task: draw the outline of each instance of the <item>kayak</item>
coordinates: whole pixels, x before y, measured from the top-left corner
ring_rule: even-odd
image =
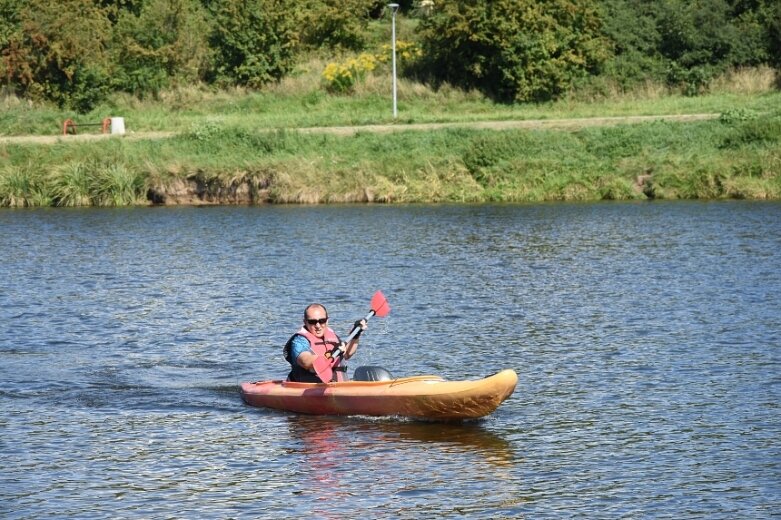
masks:
[[[425,375],[380,381],[354,381],[323,383],[306,383],[277,380],[257,382],[245,382],[241,384],[241,397],[247,405],[317,415],[342,415],[397,416],[421,419],[451,421],[480,418],[492,413],[500,404],[512,394],[517,383],[517,374],[512,370],[506,369],[484,379],[464,381],[448,381],[438,376]]]

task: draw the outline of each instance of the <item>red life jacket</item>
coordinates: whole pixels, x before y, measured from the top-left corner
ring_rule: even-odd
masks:
[[[304,327],[302,327],[293,337],[297,335],[301,336],[307,339],[310,345],[310,349],[318,356],[324,356],[332,351],[342,342],[336,334],[331,328],[326,327],[323,338],[319,338]],[[304,369],[298,365],[297,360],[288,359],[292,366],[291,376],[294,376],[298,380],[302,380],[308,376],[312,376],[311,372]],[[345,381],[345,376],[346,368],[341,365],[344,358],[340,358],[339,362],[333,367],[335,380],[338,382]],[[293,338],[290,339],[289,343],[291,343]],[[294,380],[290,376],[289,379]],[[320,382],[318,378],[316,382]],[[287,355],[289,356],[289,350]]]

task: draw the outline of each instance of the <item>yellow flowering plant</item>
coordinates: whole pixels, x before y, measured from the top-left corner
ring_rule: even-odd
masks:
[[[327,90],[337,93],[342,93],[349,92],[354,86],[357,81],[365,78],[366,74],[371,72],[377,67],[378,61],[375,55],[365,53],[361,53],[359,56],[348,59],[345,63],[329,63],[325,68],[322,74],[323,79]]]
[[[397,40],[396,45],[397,60],[403,63],[405,62],[409,63],[422,56],[423,54],[422,50],[417,43],[401,40]],[[387,63],[391,62],[392,56],[392,45],[388,44],[384,44],[382,47],[382,52],[376,56],[377,60],[383,63]]]
[[[340,63],[330,62],[323,71],[322,77],[325,87],[329,92],[338,93],[350,92],[356,83],[364,79],[366,75],[372,72],[381,64],[391,63],[392,45],[383,45],[380,52],[376,54],[364,53]],[[422,56],[422,51],[416,43],[398,40],[396,44],[397,60],[403,63],[412,61]]]

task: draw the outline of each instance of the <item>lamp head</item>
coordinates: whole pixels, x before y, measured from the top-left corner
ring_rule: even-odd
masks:
[[[387,6],[393,11],[391,12],[395,14],[398,10],[399,8],[399,4],[397,3],[391,3]]]

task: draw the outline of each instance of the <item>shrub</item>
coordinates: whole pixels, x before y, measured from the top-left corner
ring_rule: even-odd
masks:
[[[143,97],[150,94],[157,96],[161,89],[168,87],[173,82],[188,84],[202,79],[209,64],[210,51],[208,47],[207,37],[209,28],[205,11],[196,0],[149,0],[143,4],[138,14],[128,10],[120,12],[114,31],[114,47],[117,66],[113,83],[116,88]]]
[[[5,72],[7,81],[15,83],[21,91],[30,97],[52,100],[62,107],[72,108],[83,113],[87,112],[108,95],[111,72],[111,63],[108,51],[111,35],[111,28],[108,9],[97,6],[93,0],[31,0],[18,11],[19,22],[24,29],[23,33],[11,36],[15,59],[24,61],[10,66],[6,63]]]
[[[377,2],[373,0],[309,0],[298,4],[297,10],[300,21],[298,26],[302,28],[300,36],[302,44],[309,48],[323,48],[359,51],[365,47],[365,30],[370,13]]]
[[[721,144],[721,148],[733,149],[748,146],[763,146],[772,145],[781,146],[781,117],[752,117],[748,114],[745,119],[731,120],[734,126],[731,132],[726,136]]]
[[[418,43],[402,40],[397,40],[396,45],[397,65],[401,64],[401,65],[414,63],[418,59],[422,57],[423,51]],[[393,49],[391,44],[383,44],[381,48],[381,52],[376,55],[376,59],[382,63],[390,63],[392,60],[392,55]]]
[[[30,164],[19,167],[7,165],[0,169],[0,206],[20,207],[37,206],[48,206],[51,201],[42,185],[41,174],[35,166]]]
[[[329,63],[325,68],[322,74],[326,89],[330,92],[337,93],[345,93],[351,91],[355,83],[355,79],[350,68],[343,64],[335,63]]]
[[[468,89],[476,88],[501,101],[541,101],[555,99],[568,90],[576,79],[596,70],[609,55],[609,43],[601,34],[600,22],[594,1],[557,0],[541,3],[531,0],[476,0],[468,3],[452,2],[438,4],[433,14],[421,20],[419,28],[423,49],[423,67],[418,71],[438,84],[446,82]]]
[[[624,89],[629,89],[636,85],[649,80],[664,81],[665,65],[658,57],[657,48],[661,37],[657,28],[655,19],[645,3],[636,4],[628,0],[602,0],[601,13],[604,33],[610,40],[614,55],[606,61],[602,70],[603,74],[615,81]]]
[[[55,205],[60,206],[86,206],[91,205],[92,199],[92,191],[93,177],[90,171],[84,163],[80,161],[71,162],[58,166],[49,177],[48,183],[52,193],[52,198]]]
[[[720,114],[719,121],[728,125],[733,125],[740,122],[752,120],[758,118],[758,112],[743,108],[738,108],[736,109],[730,109]]]
[[[136,204],[143,198],[144,178],[141,174],[134,172],[122,164],[95,164],[96,173],[94,189],[96,205],[105,206],[124,206]]]
[[[351,91],[357,81],[362,80],[377,67],[378,60],[373,54],[362,53],[358,57],[350,59],[343,63],[329,63],[321,74],[327,90],[334,93],[345,93]]]
[[[774,0],[756,0],[749,2],[734,2],[726,0],[702,0],[695,2],[680,0],[663,0],[656,2],[646,2],[639,0],[601,0],[605,34],[613,44],[614,57],[605,64],[603,72],[626,88],[651,79],[664,81],[690,95],[704,91],[712,77],[730,68],[777,63],[781,52],[779,31],[774,32],[774,27],[781,27],[781,4]]]
[[[215,81],[224,84],[234,84],[257,88],[266,83],[279,80],[293,68],[297,41],[295,28],[296,20],[292,13],[296,3],[292,0],[226,0],[213,3],[214,27],[209,41],[215,52],[215,65],[211,73]]]

